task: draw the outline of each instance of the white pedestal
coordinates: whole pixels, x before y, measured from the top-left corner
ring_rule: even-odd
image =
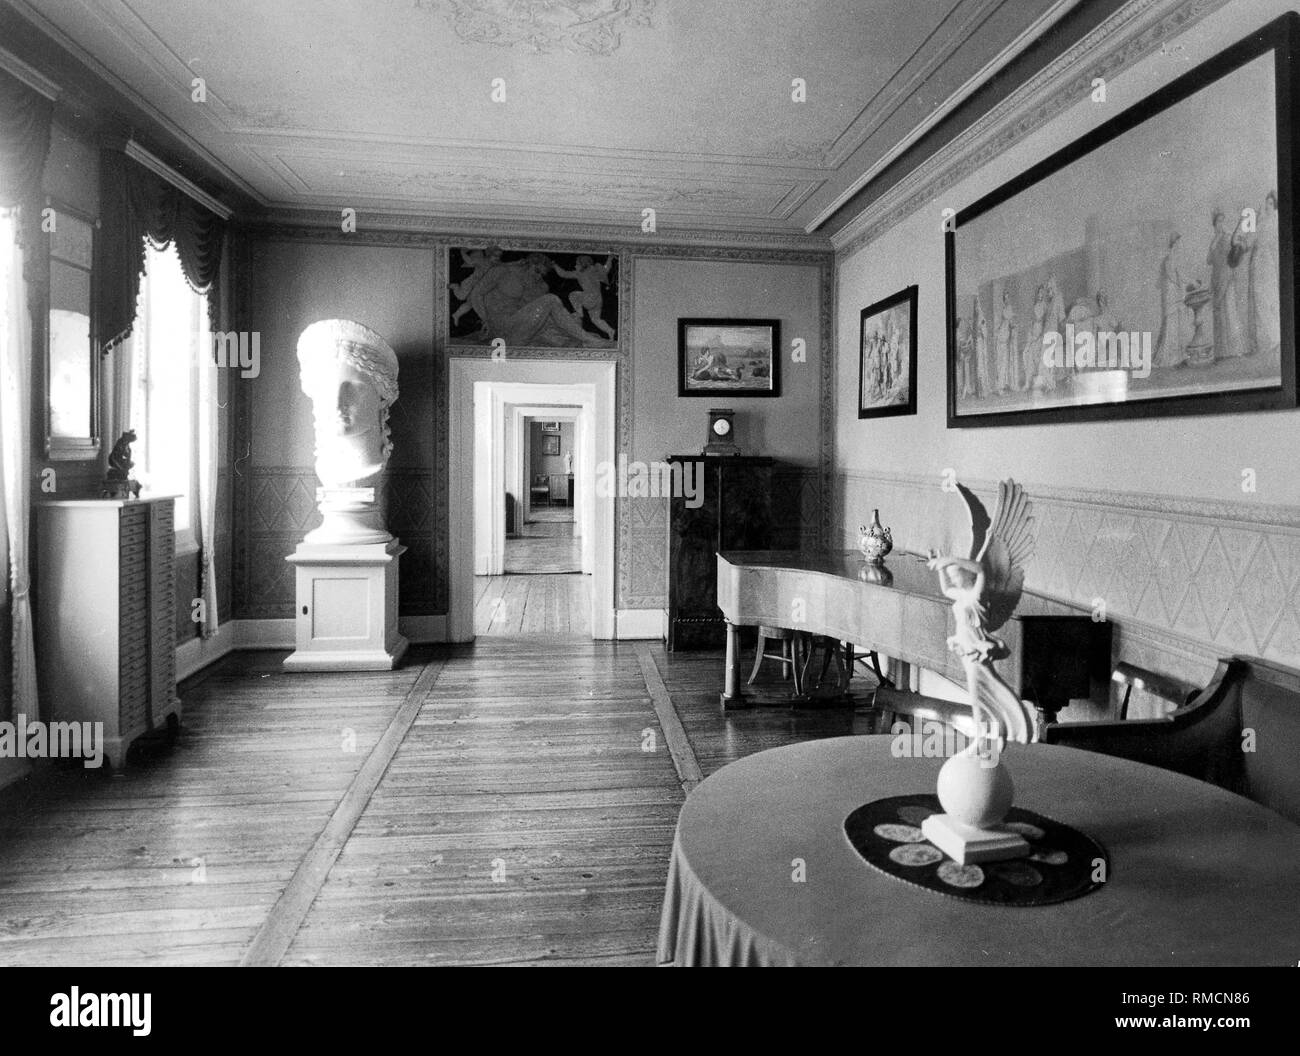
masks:
[[[301,671],[387,670],[394,667],[409,645],[398,631],[398,558],[407,549],[395,538],[384,544],[329,544],[301,543],[286,560],[296,567],[296,651],[283,662],[286,669]]]
[[[947,814],[934,814],[923,820],[921,829],[927,839],[946,854],[961,865],[1023,857],[1030,852],[1030,846],[1024,838],[1012,830],[1002,828],[980,829],[966,824]]]

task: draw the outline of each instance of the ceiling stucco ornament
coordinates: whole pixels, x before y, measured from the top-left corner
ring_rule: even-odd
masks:
[[[613,54],[621,45],[623,31],[634,26],[650,26],[655,0],[443,0],[442,4],[457,35],[468,42],[510,47],[522,46],[538,53],[547,53],[562,49],[604,57]]]

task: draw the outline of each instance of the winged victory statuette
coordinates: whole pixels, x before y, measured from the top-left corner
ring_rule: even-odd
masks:
[[[968,559],[931,553],[928,566],[938,571],[942,593],[952,599],[957,633],[948,638],[948,648],[962,660],[978,731],[997,742],[998,751],[1008,741],[1024,743],[1037,738],[1037,710],[1023,703],[995,673],[991,663],[1008,655],[1006,644],[992,633],[1005,624],[1016,608],[1023,591],[1024,567],[1034,552],[1032,505],[1020,485],[1009,479],[1000,483],[994,516],[991,520],[981,500],[967,486],[956,484],[969,512],[971,535]]]
[[[949,649],[962,660],[977,733],[969,748],[948,760],[940,771],[937,792],[945,813],[930,816],[921,826],[927,838],[961,864],[1014,857],[1028,853],[1029,847],[1021,835],[1000,826],[1014,799],[1014,785],[1000,757],[1007,742],[1027,743],[1038,738],[1037,709],[1024,702],[998,675],[992,664],[1009,654],[1005,642],[993,634],[1012,616],[1023,592],[1024,568],[1034,549],[1032,507],[1021,486],[1010,479],[1000,482],[994,515],[990,519],[983,504],[967,486],[956,485],[970,515],[971,539],[968,557],[942,556],[931,550],[927,564],[938,572],[942,592],[953,601],[955,633],[948,638]]]

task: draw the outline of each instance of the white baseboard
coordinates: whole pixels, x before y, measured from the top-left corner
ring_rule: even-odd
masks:
[[[218,660],[237,647],[239,632],[239,623],[228,621],[219,625],[217,633],[209,638],[194,637],[182,642],[176,651],[176,675],[178,682],[189,677],[201,669]]]
[[[223,623],[211,639],[190,638],[177,647],[177,679],[183,680],[235,650],[292,649],[296,647],[296,621],[292,618],[279,619],[239,619]],[[667,612],[661,609],[628,609],[616,611],[617,638],[621,640],[661,640],[666,636]],[[450,641],[447,614],[400,617],[398,630],[413,644],[445,643]]]
[[[280,649],[296,647],[296,622],[292,617],[283,619],[243,619],[235,621],[238,629],[236,648],[251,649]]]
[[[616,611],[616,636],[618,640],[639,640],[650,639],[661,640],[666,637],[667,611],[662,609],[623,609]]]

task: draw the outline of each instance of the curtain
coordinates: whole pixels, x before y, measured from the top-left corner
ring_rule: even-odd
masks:
[[[10,590],[12,715],[39,716],[30,588],[28,544],[30,507],[30,432],[32,337],[28,285],[24,276],[24,256],[33,268],[39,255],[23,253],[23,246],[38,245],[42,175],[49,147],[53,103],[5,71],[0,71],[0,497],[2,501]]]
[[[28,557],[30,447],[31,355],[31,329],[26,284],[23,275],[23,253],[18,240],[18,211],[0,208],[0,472],[8,550],[11,599],[13,716],[26,715],[32,718],[39,716]]]
[[[37,202],[40,194],[42,174],[49,146],[52,109],[52,101],[39,94],[5,71],[0,70],[0,208],[12,208]]]
[[[187,281],[196,292],[208,294],[210,324],[216,329],[217,286],[226,223],[206,208],[118,150],[101,151],[100,178],[101,231],[96,241],[96,331],[102,352],[106,354],[130,334],[136,314],[136,302],[145,263],[145,238],[160,248],[174,241]]]
[[[203,355],[201,348],[197,357],[198,415],[198,530],[200,550],[200,588],[203,601],[201,631],[203,638],[213,637],[219,630],[216,563],[216,520],[218,473],[218,369],[213,355]],[[210,320],[218,317],[216,289],[208,293],[208,311]]]

